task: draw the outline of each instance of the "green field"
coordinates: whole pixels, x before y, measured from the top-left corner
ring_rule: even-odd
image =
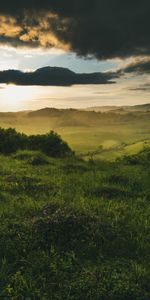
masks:
[[[48,108],[32,112],[8,113],[0,113],[0,126],[5,128],[10,127],[14,127],[21,132],[29,134],[46,133],[52,129],[61,135],[64,140],[68,142],[72,149],[79,155],[86,159],[90,157],[92,152],[94,152],[93,156],[97,159],[99,158],[104,159],[112,160],[125,154],[136,153],[144,147],[145,145],[150,143],[150,116],[149,105],[144,106],[139,106],[137,112],[137,107],[132,107],[127,109],[123,108],[123,113],[118,110],[104,112],[86,111],[82,111],[70,109],[63,110],[51,109]],[[103,146],[103,152],[98,150]]]
[[[150,152],[149,148],[135,156],[127,157],[120,161],[115,162],[101,161],[92,161],[86,162],[77,158],[56,159],[48,157],[39,152],[27,151],[20,151],[9,156],[0,156],[0,216],[1,220],[0,233],[0,298],[15,300],[25,299],[42,300],[117,300],[150,300],[150,286],[149,282],[150,274],[150,187],[149,183],[150,175]]]
[[[142,124],[139,123],[130,125],[125,125],[120,124],[116,125],[107,125],[100,128],[96,127],[92,128],[82,128],[80,127],[75,129],[73,128],[64,128],[58,129],[58,133],[60,133],[63,138],[71,145],[72,149],[74,149],[78,155],[83,154],[83,157],[89,157],[89,152],[94,152],[98,151],[99,152],[93,156],[97,159],[98,158],[104,159],[103,158],[110,160],[117,157],[121,155],[127,154],[138,153],[138,151],[143,149],[146,144],[150,145],[150,124],[147,124],[147,128],[149,125],[149,133],[145,131],[145,123],[142,129]],[[103,151],[99,151],[98,150],[100,146],[103,146]],[[138,132],[137,128],[140,127]]]

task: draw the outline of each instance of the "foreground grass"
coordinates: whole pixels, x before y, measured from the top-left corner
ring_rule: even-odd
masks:
[[[0,299],[18,299],[53,300],[57,299],[64,300],[84,300],[150,300],[150,286],[149,282],[150,274],[150,190],[149,183],[150,173],[149,154],[141,158],[137,156],[132,159],[126,159],[114,163],[102,161],[94,162],[85,162],[75,159],[58,160],[49,158],[39,152],[24,151],[9,157],[0,156],[0,216],[1,220],[0,233]]]

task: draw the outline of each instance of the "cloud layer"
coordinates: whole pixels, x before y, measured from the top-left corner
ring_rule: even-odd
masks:
[[[77,84],[108,84],[115,83],[114,81],[110,81],[117,77],[117,74],[113,73],[114,72],[98,73],[82,74],[73,72],[70,70],[65,68],[53,67],[45,67],[43,68],[37,69],[36,71],[32,72],[23,72],[16,70],[12,70],[0,71],[0,83],[10,84],[10,83],[18,85],[27,85],[60,86],[69,86]]]
[[[146,74],[149,74],[150,72],[150,60],[148,59],[149,60],[145,59],[141,59],[143,60],[137,60],[134,62],[130,64],[122,70],[124,71],[122,72],[129,73],[135,73],[140,75],[148,73]]]
[[[29,46],[36,47],[40,46],[45,47],[56,47],[71,50],[82,56],[94,56],[100,59],[104,59],[118,57],[124,57],[138,55],[150,55],[150,36],[149,32],[150,24],[150,0],[128,0],[124,1],[116,0],[38,0],[12,0],[14,1],[6,0],[0,3],[0,44],[11,44],[15,46]]]

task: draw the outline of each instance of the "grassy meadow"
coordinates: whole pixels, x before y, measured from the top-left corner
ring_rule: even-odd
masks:
[[[150,172],[150,152],[148,148],[137,155],[125,158],[116,162],[100,161],[92,161],[86,162],[75,157],[62,159],[51,158],[38,151],[19,151],[9,156],[0,156],[0,216],[1,220],[0,233],[0,298],[16,300],[24,299],[47,300],[64,299],[109,300],[150,300],[150,286],[149,282],[150,274],[150,204],[150,188],[149,184]]]
[[[117,113],[81,112],[74,110],[61,111],[46,109],[42,111],[0,114],[0,126],[6,127],[14,127],[21,132],[33,135],[31,136],[17,133],[13,130],[0,130],[0,217],[1,221],[0,232],[0,299],[25,300],[150,300],[150,294],[150,152],[150,131],[149,112],[128,112],[122,115]],[[32,136],[38,133],[43,134],[52,129],[59,133],[69,146],[62,141],[58,135],[52,132],[48,135]],[[75,154],[70,150],[69,145],[76,152]],[[55,149],[57,144],[57,156]],[[64,157],[62,151],[66,151]]]

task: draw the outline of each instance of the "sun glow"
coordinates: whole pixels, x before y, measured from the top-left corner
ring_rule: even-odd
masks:
[[[69,108],[84,108],[94,106],[117,105],[133,105],[145,103],[149,103],[149,93],[143,93],[139,91],[138,93],[134,93],[130,88],[136,87],[138,81],[132,82],[122,82],[118,85],[112,85],[108,88],[109,87],[105,85],[97,86],[93,85],[83,86],[61,87],[41,86],[17,86],[12,84],[8,85],[0,85],[0,112],[32,110],[40,109],[44,107]]]
[[[1,111],[6,111],[6,107],[7,109],[7,111],[11,111],[24,110],[26,107],[26,101],[30,99],[32,99],[34,93],[33,91],[33,87],[31,86],[25,87],[27,86],[18,86],[11,84],[9,85],[7,85],[1,86],[0,91],[0,102],[2,109]]]

